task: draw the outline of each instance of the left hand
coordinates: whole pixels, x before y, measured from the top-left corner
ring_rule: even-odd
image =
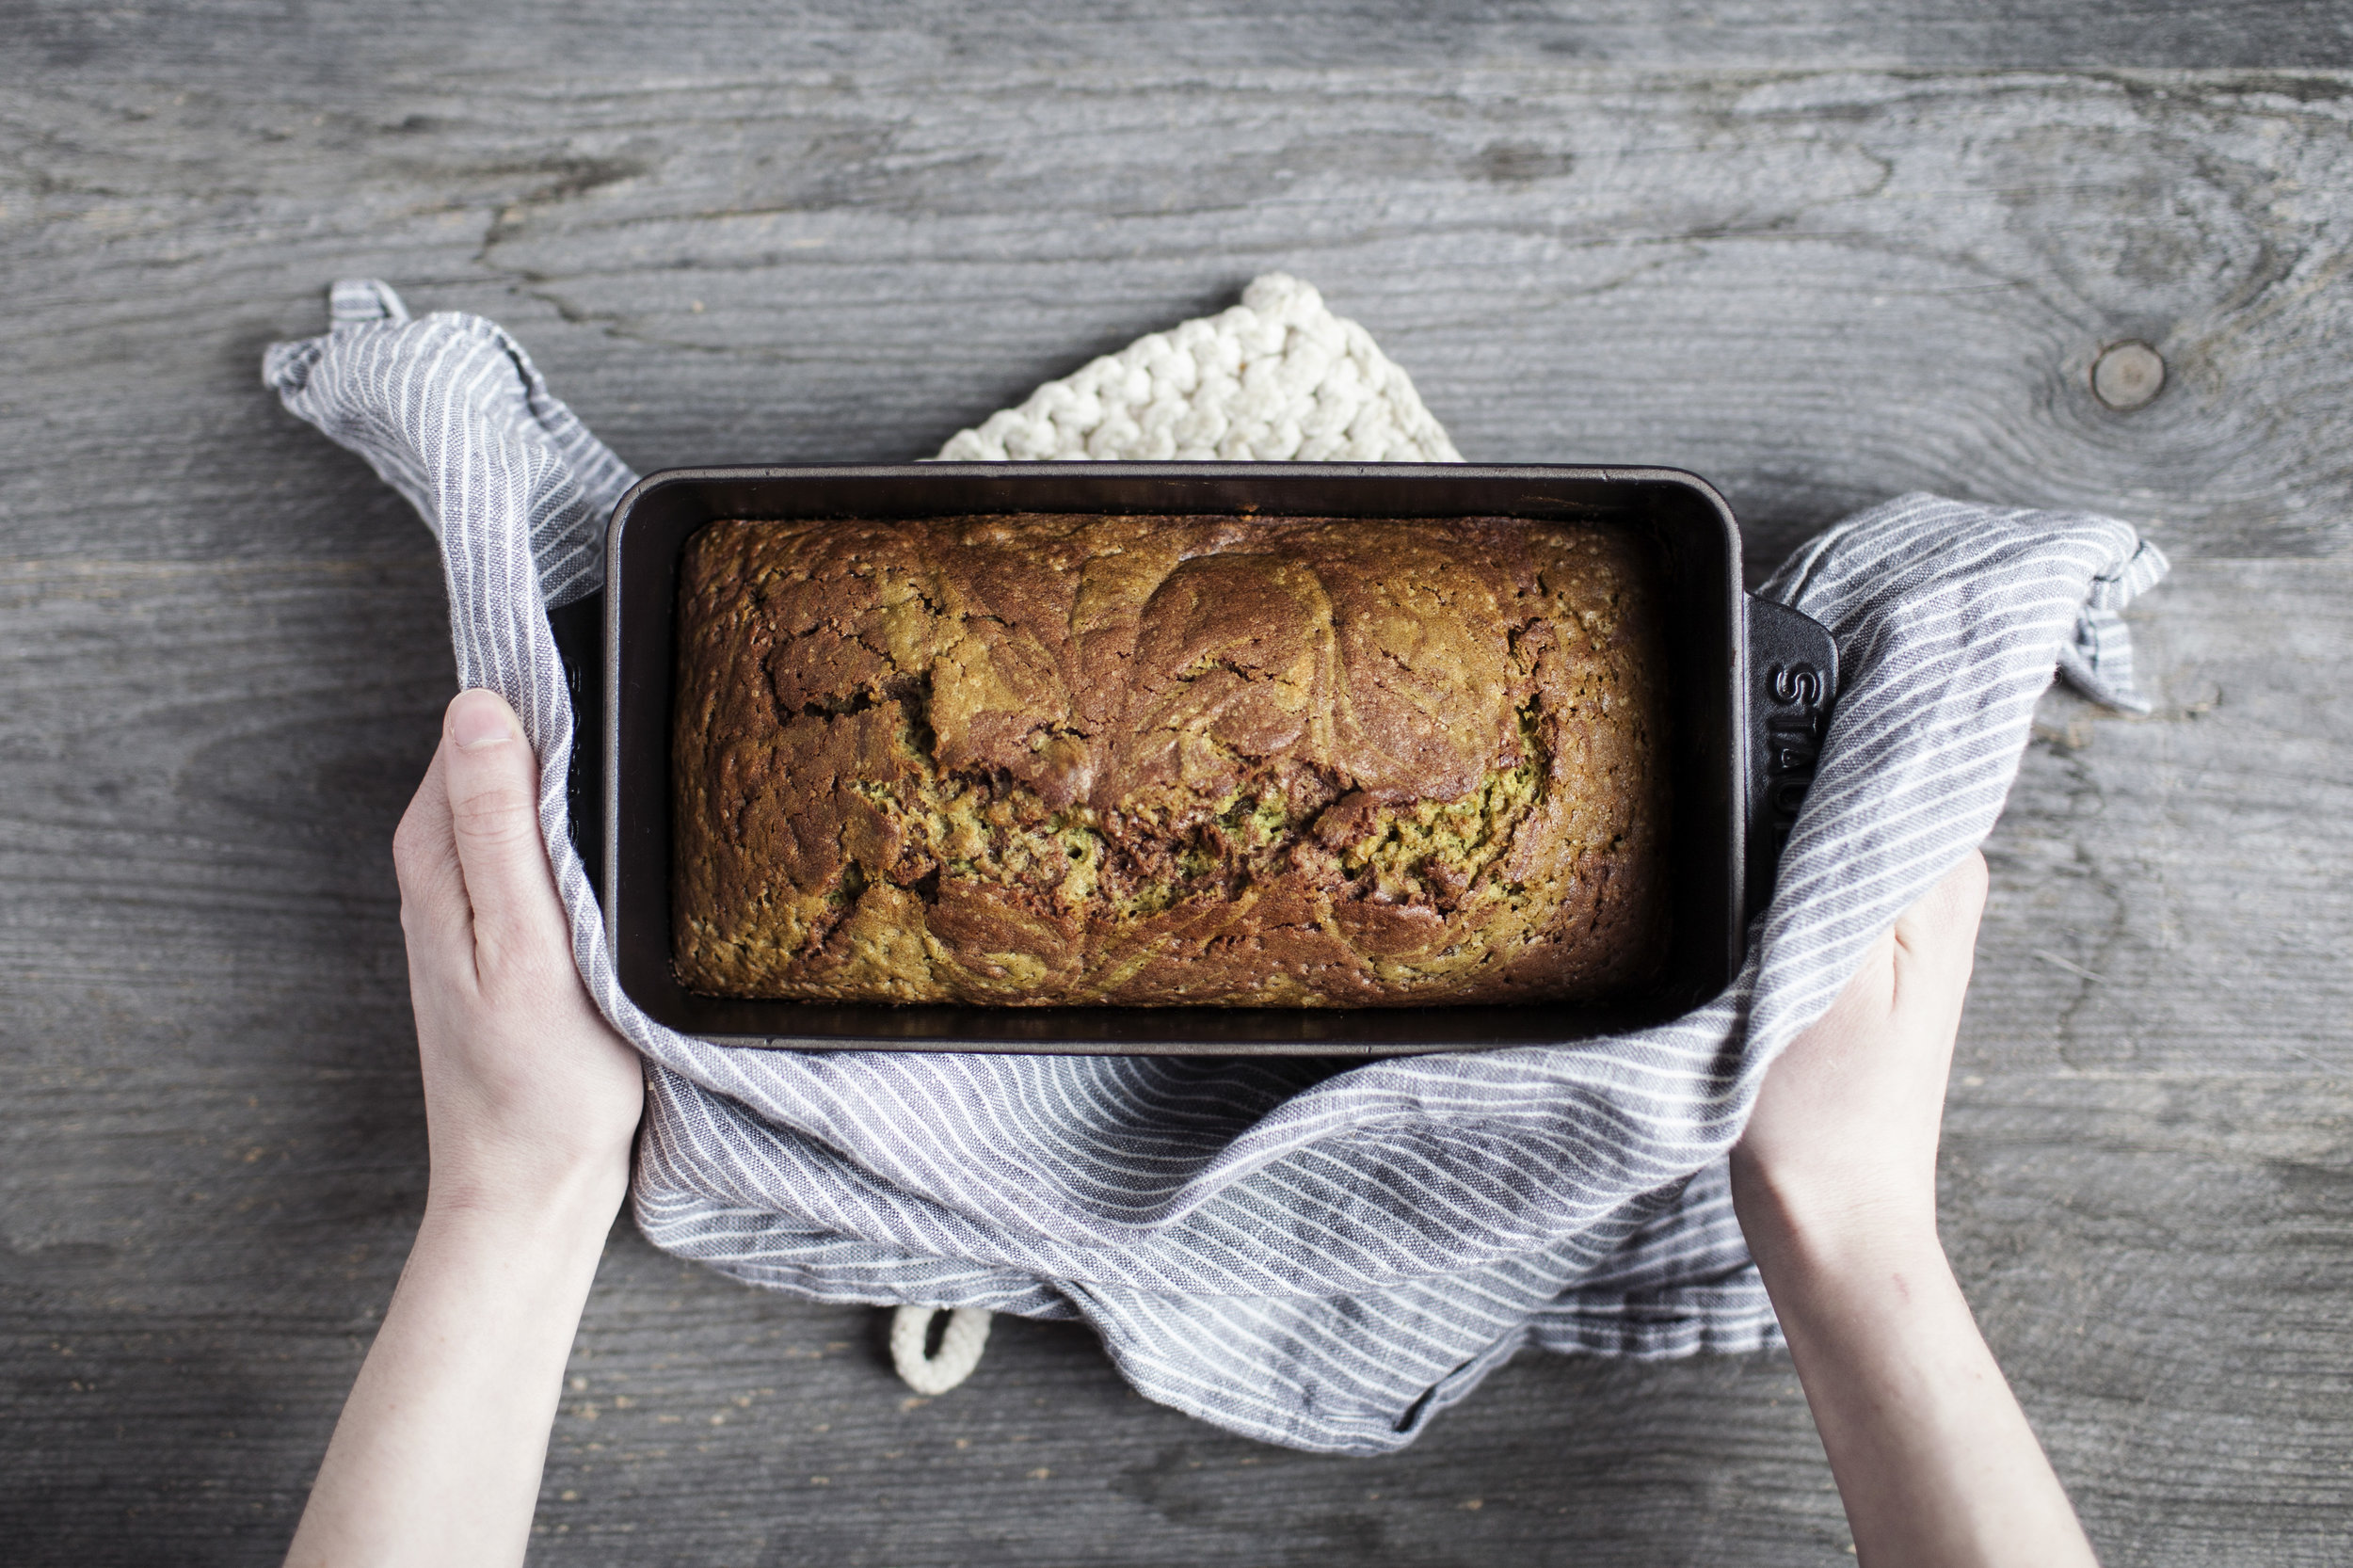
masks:
[[[536,760],[510,707],[493,692],[461,692],[446,711],[441,743],[393,840],[431,1145],[430,1203],[535,1207],[558,1196],[608,1194],[616,1208],[624,1190],[645,1091],[640,1059],[594,1008],[573,963],[567,915],[558,897],[538,825]]]
[[[523,1561],[565,1367],[615,1214],[625,1193],[644,1092],[639,1060],[592,1005],[572,963],[567,921],[538,830],[536,761],[509,706],[492,693],[469,690],[448,705],[440,749],[394,839],[427,1114],[432,1166],[424,1213],[407,1265],[328,1447],[286,1561],[300,1568],[366,1561],[510,1567]]]

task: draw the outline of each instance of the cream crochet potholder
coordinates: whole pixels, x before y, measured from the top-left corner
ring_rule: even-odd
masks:
[[[1234,308],[1146,337],[1038,390],[1025,402],[952,438],[936,455],[940,460],[1123,459],[1128,460],[1461,461],[1460,453],[1420,400],[1405,372],[1382,353],[1363,326],[1332,314],[1314,287],[1284,273],[1256,279]]]

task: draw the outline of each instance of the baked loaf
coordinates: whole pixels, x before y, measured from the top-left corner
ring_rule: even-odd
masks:
[[[1603,998],[1653,979],[1664,946],[1659,616],[1648,548],[1623,532],[1494,519],[1433,521],[1017,515],[896,521],[717,521],[690,539],[681,563],[674,744],[674,968],[688,989],[728,997],[913,1002],[1362,1005]]]

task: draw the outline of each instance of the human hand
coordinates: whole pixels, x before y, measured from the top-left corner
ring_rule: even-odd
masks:
[[[537,827],[536,760],[509,706],[488,691],[465,691],[449,705],[436,756],[394,838],[427,1115],[432,1167],[425,1209],[408,1264],[333,1435],[286,1561],[302,1567],[360,1561],[510,1567],[523,1560],[562,1375],[607,1235],[624,1192],[645,1091],[638,1058],[595,1010],[572,965],[567,922]]]
[[[1735,1192],[1746,1224],[1763,1218],[1817,1231],[1883,1234],[1909,1240],[1935,1234],[1935,1158],[1950,1063],[1988,885],[1984,858],[1974,851],[1881,936],[1829,1012],[1793,1042],[1769,1070],[1747,1128],[1732,1158]]]
[[[1945,1086],[1988,883],[1983,858],[1973,853],[1894,923],[1827,1013],[1772,1064],[1731,1166],[1736,1209],[1801,1377],[1848,1514],[1861,1563],[1915,1568],[2095,1568],[2093,1556],[2066,1496],[1983,1339],[1936,1235],[1935,1162]]]
[[[395,836],[394,846],[428,1120],[431,1203],[536,1208],[560,1195],[602,1204],[607,1222],[627,1185],[631,1146],[643,1106],[643,1072],[636,1055],[598,1013],[573,967],[567,917],[554,887],[536,816],[537,764],[510,707],[495,693],[461,692],[446,711],[440,745]]]

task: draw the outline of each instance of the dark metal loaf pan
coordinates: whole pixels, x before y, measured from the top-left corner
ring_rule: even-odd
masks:
[[[863,467],[744,467],[670,471],[647,478],[619,502],[610,526],[603,602],[557,612],[557,631],[582,702],[584,730],[574,788],[576,834],[598,804],[602,854],[591,853],[622,988],[653,1018],[680,1031],[732,1043],[804,1048],[1375,1055],[1568,1040],[1668,1019],[1717,995],[1740,965],[1748,915],[1769,885],[1774,853],[1801,795],[1836,682],[1830,636],[1807,617],[1743,593],[1737,528],[1724,501],[1704,481],[1676,470],[1530,466],[1227,463],[979,463]],[[1429,519],[1479,516],[1589,522],[1635,530],[1652,540],[1666,569],[1673,935],[1665,982],[1652,992],[1608,1007],[1553,1004],[1331,1009],[906,1006],[719,1000],[687,992],[672,974],[669,769],[677,567],[684,541],[706,522],[722,518],[919,518],[1013,512]]]

